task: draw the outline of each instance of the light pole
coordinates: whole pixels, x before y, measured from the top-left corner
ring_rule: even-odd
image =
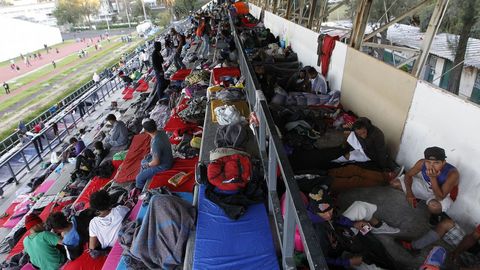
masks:
[[[107,26],[108,31],[110,31],[110,28],[108,19],[108,15],[109,14],[105,15],[105,19]]]
[[[127,18],[129,28],[131,28],[131,25],[129,16],[128,9],[127,5],[126,0],[123,1],[125,6],[125,10]]]
[[[147,17],[145,5],[144,0],[141,0],[142,4],[143,11],[144,15],[144,20],[147,21]]]

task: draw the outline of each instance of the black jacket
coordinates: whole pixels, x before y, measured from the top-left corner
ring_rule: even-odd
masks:
[[[163,73],[163,66],[164,60],[160,52],[161,51],[156,51],[154,50],[151,56],[152,60],[152,63],[153,67],[156,72],[158,71],[162,73]]]
[[[365,153],[380,169],[391,169],[391,162],[388,157],[386,145],[384,135],[382,131],[377,127],[372,124],[367,118],[369,124],[367,127],[367,138],[363,139],[357,136],[357,138],[362,146]]]

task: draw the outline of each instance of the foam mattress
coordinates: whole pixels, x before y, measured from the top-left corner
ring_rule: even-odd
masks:
[[[239,270],[246,269],[279,269],[268,218],[265,206],[262,204],[251,205],[245,214],[237,220],[232,220],[225,215],[222,209],[205,197],[205,186],[201,185],[199,190],[198,215],[197,219],[196,236],[193,263],[193,269],[207,269],[212,270],[219,269],[234,269]]]

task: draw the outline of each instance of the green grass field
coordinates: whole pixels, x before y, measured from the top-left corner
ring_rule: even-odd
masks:
[[[46,83],[53,85],[63,78],[76,72],[76,70],[86,66],[91,66],[95,61],[116,50],[125,44],[120,42],[111,47],[102,49],[103,51],[95,55],[90,56],[77,65],[73,66],[42,83],[22,92],[22,93],[16,96],[23,96],[15,102],[18,102],[41,90]],[[22,119],[26,122],[30,121],[64,98],[72,93],[86,83],[91,80],[91,74],[93,74],[93,70],[87,74],[76,76],[81,79],[72,81],[66,86],[67,90],[62,91],[62,93],[54,98],[47,104],[33,111]],[[96,68],[97,73],[104,70],[104,69],[113,65],[120,60],[120,53],[119,56],[113,59],[101,66]],[[0,133],[0,140],[4,139],[14,132],[17,124],[14,124]],[[143,40],[133,41],[129,48],[121,53],[130,52],[140,44]],[[49,95],[46,93],[38,96],[37,101]],[[6,106],[2,103],[0,104],[0,108],[7,108],[10,106]],[[74,55],[73,60],[78,59],[78,56]],[[15,104],[9,101],[10,105]]]
[[[42,89],[47,85],[52,85],[58,82],[62,79],[71,74],[76,69],[82,67],[80,66],[88,65],[97,59],[102,57],[112,52],[117,49],[124,44],[120,42],[116,42],[113,46],[85,59],[78,64],[67,69],[56,75],[48,80],[41,83],[35,85],[5,101],[0,104],[0,111],[4,110],[8,108],[18,102],[36,93]],[[25,82],[25,84],[35,80],[44,76],[48,74],[54,70],[52,66],[47,66],[36,72],[23,78]],[[78,56],[72,55],[64,59],[67,61],[62,61],[61,65],[59,64],[56,68],[60,68],[78,60]],[[89,78],[91,75],[89,73]]]

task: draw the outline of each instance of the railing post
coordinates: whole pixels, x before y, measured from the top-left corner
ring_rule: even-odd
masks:
[[[276,191],[277,187],[277,160],[275,152],[275,148],[273,142],[273,138],[271,135],[270,140],[269,146],[268,161],[268,191]],[[273,214],[274,208],[274,207],[270,201],[269,202],[269,212]]]
[[[69,136],[70,134],[69,127],[68,126],[65,119],[65,116],[62,117],[62,118],[66,131]]]
[[[23,151],[22,149],[20,152],[20,153],[25,163],[26,167],[28,171],[31,171],[31,168],[30,168],[28,160],[27,160]]]
[[[284,269],[295,269],[295,264],[293,259],[294,249],[294,243],[296,222],[295,217],[295,211],[291,197],[288,190],[285,197],[285,208],[284,223],[282,251],[283,257],[282,264]]]
[[[73,122],[74,127],[77,128],[77,126],[76,119],[75,119],[73,111],[71,111],[70,114],[71,117]]]
[[[6,162],[8,163],[6,163],[9,170],[11,174],[14,179],[16,184],[18,184],[18,180],[15,173],[14,172],[9,161]]]

